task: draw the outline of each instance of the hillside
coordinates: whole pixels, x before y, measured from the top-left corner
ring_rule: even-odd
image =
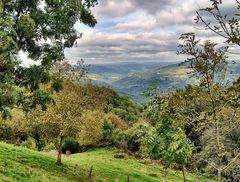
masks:
[[[158,181],[163,178],[165,173],[162,168],[147,164],[142,163],[130,157],[127,159],[117,159],[113,157],[115,150],[98,149],[91,151],[64,157],[63,165],[58,167],[55,163],[55,158],[45,154],[20,147],[15,147],[12,145],[0,143],[0,181],[27,181],[56,181],[61,182],[87,181],[88,171],[93,164],[93,174],[95,181],[109,181],[118,180],[119,182],[123,181],[127,181],[127,176],[129,176],[131,181],[141,182],[153,182]],[[169,170],[165,179],[168,181],[182,181],[181,173]],[[187,174],[188,181],[196,181],[196,179],[200,180],[203,182],[211,181],[204,178],[196,177],[198,176]],[[154,177],[148,174],[155,174],[158,176]]]
[[[163,90],[169,89],[172,88],[181,88],[187,84],[195,81],[192,79],[188,79],[189,77],[187,73],[191,71],[190,70],[184,66],[180,66],[179,64],[172,64],[174,65],[170,65],[155,69],[144,72],[138,72],[133,74],[129,74],[129,75],[115,82],[113,85],[114,88],[122,93],[126,93],[130,95],[134,95],[136,96],[138,101],[143,99],[143,96],[141,95],[146,89],[150,87],[153,82],[156,82],[159,87]]]
[[[153,81],[155,81],[163,92],[169,89],[181,88],[190,83],[196,83],[196,79],[190,78],[189,74],[190,70],[186,65],[181,65],[177,63],[130,63],[129,67],[122,63],[116,63],[114,64],[92,65],[89,72],[89,78],[94,84],[102,86],[110,86],[112,87],[121,94],[126,95],[137,101],[143,101],[144,97],[143,98],[142,94],[146,89],[150,87]],[[226,82],[234,80],[240,75],[240,63],[232,64],[231,62],[228,66],[229,70],[226,76]]]
[[[121,62],[119,63],[114,63],[98,64],[90,65],[89,68],[89,78],[94,84],[102,86],[110,86],[115,85],[114,82],[115,82],[130,74],[139,72],[143,72],[166,66],[170,63],[162,62],[152,62],[148,63],[140,62],[130,62],[132,63],[126,62]]]
[[[60,182],[75,181],[84,181],[83,175],[80,175],[80,173],[76,172],[76,167],[69,163],[65,162],[65,164],[61,166],[57,166],[55,158],[51,157],[46,154],[41,153],[24,148],[16,147],[12,145],[7,144],[3,143],[0,143],[0,181],[6,182],[19,181],[25,182],[34,181],[47,181],[52,182],[56,181]]]

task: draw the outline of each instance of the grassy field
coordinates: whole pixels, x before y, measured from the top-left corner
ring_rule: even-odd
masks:
[[[166,177],[163,169],[152,165],[142,163],[134,159],[129,157],[125,159],[117,159],[112,156],[117,151],[104,149],[98,149],[78,154],[63,157],[63,165],[58,167],[55,163],[55,158],[45,154],[27,149],[3,143],[0,143],[0,181],[5,181],[38,182],[73,182],[90,181],[87,179],[90,167],[93,166],[93,181],[117,182],[125,182],[129,176],[131,182],[154,182],[161,181],[165,177],[165,182],[182,181],[181,172],[168,171]],[[204,182],[211,181],[204,178],[200,178],[195,175],[187,174],[188,181],[199,181]],[[152,177],[151,174],[157,175],[157,177]]]

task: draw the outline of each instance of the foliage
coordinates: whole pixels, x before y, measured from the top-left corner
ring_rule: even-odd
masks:
[[[167,149],[164,153],[163,160],[167,163],[171,165],[176,165],[181,167],[184,166],[189,163],[189,162],[191,158],[192,150],[189,140],[187,139],[185,134],[184,131],[179,128],[178,129],[173,135],[171,138],[171,141]]]
[[[81,144],[84,145],[95,145],[99,143],[102,139],[102,130],[104,122],[104,113],[99,111],[87,111],[82,115],[81,120],[80,131],[78,137],[77,137]],[[90,123],[92,124],[89,124]]]
[[[78,152],[80,148],[80,144],[73,138],[69,137],[65,137],[67,138],[64,138],[63,142],[62,151],[64,153],[66,153],[66,151],[70,151],[72,154]]]
[[[159,123],[157,129],[157,133],[151,146],[151,154],[154,159],[160,159],[168,165],[172,166],[177,165],[183,166],[187,164],[191,158],[192,149],[189,141],[186,136],[184,131],[180,128],[175,126],[175,122],[172,118],[165,116]]]
[[[111,140],[116,147],[127,150],[128,146],[127,139],[127,137],[124,131],[118,128],[114,129],[113,131]]]
[[[31,149],[36,150],[37,148],[36,143],[34,139],[29,137],[27,140],[22,142],[21,145],[21,146]]]
[[[99,144],[106,135],[104,134],[103,129],[104,121],[107,121],[114,128],[127,129],[129,121],[125,121],[111,111],[105,112],[106,107],[113,108],[110,100],[114,92],[109,88],[99,87],[91,85],[92,84],[82,85],[66,80],[64,83],[64,87],[62,91],[54,94],[55,100],[55,104],[48,108],[48,110],[43,112],[40,107],[26,115],[17,110],[13,112],[13,118],[8,122],[13,131],[11,143],[15,141],[15,136],[24,140],[30,137],[34,138],[36,141],[38,150],[43,150],[45,145],[52,141],[54,142],[62,136],[66,137],[69,136],[75,138],[82,145],[90,145],[95,146]]]
[[[43,149],[43,151],[48,152],[52,150],[55,150],[56,148],[55,144],[51,142],[47,144],[46,144]]]
[[[139,153],[143,158],[145,157],[149,157],[150,152],[149,149],[150,149],[155,136],[155,129],[149,124],[145,122],[140,122],[135,124],[134,125],[134,126],[129,129],[125,132],[127,141],[127,145],[129,150],[135,152],[139,152]]]
[[[195,40],[195,35],[192,33],[188,33],[183,35],[179,38],[183,41],[180,45],[181,50],[179,53],[188,55],[190,57],[186,61],[190,63],[190,66],[193,70],[194,76],[196,76],[200,79],[200,83],[199,87],[201,87],[205,96],[206,103],[203,110],[199,113],[199,118],[203,120],[201,124],[204,128],[199,138],[201,142],[199,153],[196,157],[198,162],[204,162],[206,171],[214,173],[218,175],[218,181],[221,181],[222,175],[227,172],[233,174],[227,177],[233,179],[239,175],[236,175],[238,169],[237,165],[240,155],[240,150],[233,140],[229,137],[239,125],[239,93],[237,88],[233,89],[226,88],[224,84],[216,81],[216,77],[219,71],[223,76],[223,80],[225,75],[227,60],[226,52],[228,51],[228,46],[216,48],[217,44],[207,41],[202,45],[200,44],[200,40]],[[197,22],[202,22],[207,28],[220,36],[225,38],[228,44],[232,43],[239,46],[239,15],[237,14],[232,18],[228,18],[227,15],[222,15],[220,8],[222,1],[215,0],[211,0],[212,4],[211,7],[200,9],[197,13]],[[211,23],[206,20],[202,13],[210,14],[213,18]],[[240,2],[236,1],[238,10]]]
[[[226,38],[227,43],[232,44],[240,45],[240,40],[239,36],[240,36],[239,32],[240,28],[239,22],[239,18],[240,14],[236,13],[232,16],[231,16],[227,14],[223,14],[221,10],[221,6],[224,2],[221,0],[211,0],[211,4],[209,7],[198,9],[196,19],[196,23],[203,23],[206,28],[219,36],[224,38],[225,40]],[[240,8],[240,2],[236,0],[236,9],[239,10]],[[208,19],[205,16],[212,17]]]
[[[141,109],[142,109],[140,105],[132,101],[132,100],[125,96],[120,96],[115,93],[111,96],[110,101],[110,102],[113,108],[112,111],[114,113],[124,120],[129,122],[129,124],[132,123],[136,122],[140,116]]]
[[[209,40],[205,41],[203,45],[200,44],[200,40],[196,40],[195,35],[194,33],[185,33],[187,34],[182,34],[180,38],[183,42],[183,43],[179,45],[179,46],[181,50],[177,53],[181,54],[185,54],[189,56],[185,62],[189,63],[192,70],[192,74],[196,77],[200,79],[200,85],[207,86],[211,86],[207,84],[209,84],[217,81],[216,80],[217,73],[221,73],[224,75],[226,68],[227,60],[226,52],[228,51],[228,47],[226,46],[218,48],[215,47],[218,45],[210,41]]]
[[[114,127],[112,124],[113,123],[110,123],[106,120],[105,119],[103,126],[103,127],[102,131],[103,129],[102,133],[103,137],[103,141],[111,141]]]
[[[114,129],[112,135],[112,141],[117,147],[134,152],[139,156],[143,158],[146,158],[150,156],[150,152],[151,146],[155,136],[155,129],[150,124],[143,121],[136,122],[133,126],[126,130],[122,130],[118,128]]]
[[[11,142],[15,140],[14,133],[14,132],[10,125],[4,121],[0,121],[0,140],[3,141],[7,142]]]
[[[59,87],[56,87],[55,81],[61,81],[52,79],[51,75],[49,72],[53,63],[64,60],[64,48],[72,47],[77,39],[82,37],[74,27],[75,23],[79,21],[84,24],[92,27],[96,24],[96,20],[89,9],[96,4],[96,0],[86,0],[82,1],[74,0],[52,1],[46,0],[42,1],[38,0],[34,1],[27,0],[9,1],[1,0],[0,3],[0,85],[0,110],[4,118],[11,117],[10,109],[17,107],[27,112],[36,108],[39,104],[42,110],[46,110],[47,104],[53,102],[52,91],[59,91]],[[31,59],[38,62],[38,64],[27,67],[22,66],[23,61],[18,55],[24,53]],[[44,89],[40,86],[48,83],[51,85],[49,89]]]

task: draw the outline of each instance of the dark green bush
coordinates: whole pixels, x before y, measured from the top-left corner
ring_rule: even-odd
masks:
[[[102,131],[103,135],[103,141],[111,142],[112,138],[112,136],[114,128],[113,124],[105,120],[104,123]]]
[[[9,126],[5,123],[1,121],[0,122],[0,140],[3,141],[7,142],[14,143],[15,139],[14,132],[10,126]]]
[[[75,139],[70,137],[66,137],[63,141],[62,152],[65,153],[67,152],[65,151],[70,151],[71,153],[75,153],[79,151],[80,149],[80,145]]]

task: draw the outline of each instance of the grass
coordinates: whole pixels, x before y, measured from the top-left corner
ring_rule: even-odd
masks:
[[[66,155],[65,160],[66,160],[79,165],[85,169],[85,170],[89,170],[93,165],[93,171],[95,179],[98,179],[98,181],[112,181],[126,182],[129,175],[131,182],[157,182],[165,180],[165,182],[179,182],[183,181],[182,177],[182,173],[178,171],[178,172],[171,170],[166,171],[159,167],[149,164],[145,164],[133,158],[129,157],[125,159],[118,159],[113,157],[116,152],[117,151],[105,149],[97,149],[83,153],[77,154],[72,155],[68,157]],[[196,181],[201,182],[207,182],[214,181],[205,178],[199,177],[195,175],[187,173],[188,182],[192,182]],[[157,175],[157,177],[152,177],[151,174]]]
[[[0,143],[0,181],[3,182],[21,181],[22,182],[65,182],[80,181],[84,181],[83,175],[76,173],[76,166],[70,164],[66,161],[62,166],[56,166],[56,159],[46,154],[20,147],[15,147],[11,145],[3,143]]]
[[[20,147],[16,147],[5,143],[0,143],[0,182],[11,182],[13,181],[28,182],[81,182],[88,181],[87,178],[90,167],[93,166],[93,181],[115,182],[127,182],[127,177],[129,176],[131,182],[153,182],[162,181],[165,175],[165,173],[163,169],[159,167],[148,164],[144,164],[130,157],[123,159],[117,159],[113,157],[116,152],[117,151],[105,149],[98,149],[78,154],[63,157],[63,165],[59,166],[56,165],[56,158],[39,152]],[[181,173],[174,171],[168,171],[164,182],[182,181]],[[187,174],[188,181],[198,181],[205,182],[212,181],[207,179],[198,177],[192,174]],[[157,177],[149,176],[156,173]]]

